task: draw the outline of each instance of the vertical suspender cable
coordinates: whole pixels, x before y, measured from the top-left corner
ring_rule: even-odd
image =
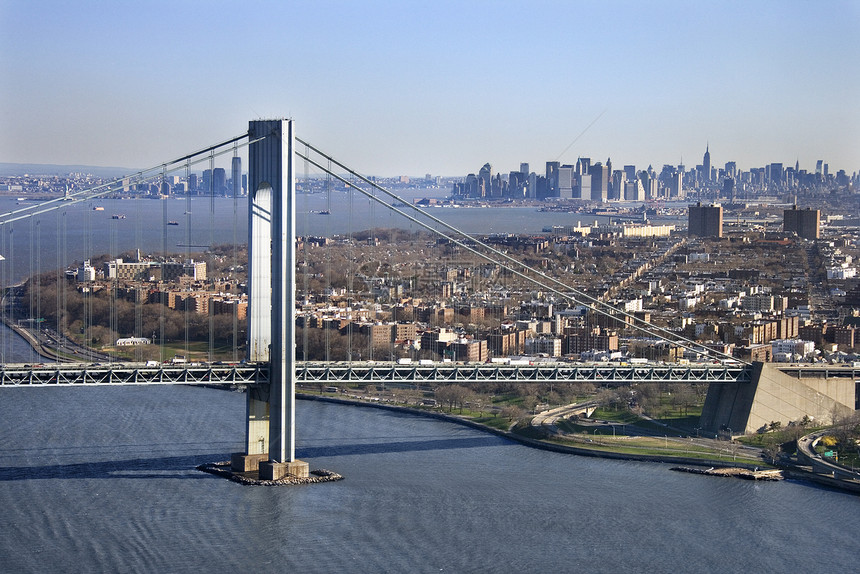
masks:
[[[327,242],[324,252],[325,264],[324,268],[326,299],[326,308],[332,307],[331,278],[331,274],[330,249]],[[330,174],[326,174],[326,181],[325,191],[326,203],[326,208],[330,210],[330,201],[332,180]],[[330,329],[326,328],[324,333],[325,339],[325,361],[330,361]],[[324,234],[327,239],[329,236],[329,222],[327,217],[324,226]],[[332,165],[329,163],[329,171]],[[348,324],[348,328],[353,327]]]
[[[34,325],[37,339],[41,337],[43,327],[42,323],[41,288],[42,279],[41,274],[41,217],[37,215],[35,224],[36,230],[36,235],[35,239],[36,249],[31,258],[36,260],[36,273],[35,286],[36,290],[35,299],[35,321]]]
[[[353,228],[354,188],[350,186],[348,192],[348,202],[347,235],[349,252],[346,259],[349,267],[347,271],[347,307],[349,310],[351,320],[355,318],[354,302],[353,295],[354,297],[355,259],[355,251]],[[353,329],[352,325],[348,325],[347,336],[347,357],[349,361],[353,361],[352,336]]]
[[[298,235],[305,236],[305,241],[302,242],[302,259],[303,272],[302,277],[303,293],[302,301],[309,301],[309,244],[306,238],[311,234],[309,227],[309,199],[310,187],[308,171],[309,171],[309,164],[306,158],[304,164],[304,178],[302,187],[303,203],[303,207],[304,233]],[[303,320],[302,335],[302,352],[301,360],[308,361],[309,329],[309,315],[303,312],[301,316]],[[305,152],[306,157],[310,152],[306,145]]]
[[[132,298],[134,313],[134,337],[149,337],[150,333],[144,333],[142,285],[139,277],[135,276],[131,281],[133,292]],[[135,187],[136,187],[135,208],[135,241],[134,245],[136,262],[140,262],[140,257],[137,256],[140,252],[142,245],[143,214],[142,199],[142,193],[144,190],[144,180],[137,177]],[[139,347],[135,346],[135,361],[141,361],[143,357]],[[159,360],[164,360],[159,351],[158,356]],[[153,339],[150,346],[156,345]]]
[[[117,283],[116,278],[112,280],[105,276],[109,291],[109,306],[110,320],[109,330],[111,339],[114,341],[119,337],[117,291]],[[117,228],[119,224],[119,220],[112,217],[109,224],[110,239],[109,240],[109,261],[115,261],[118,255],[117,236]]]
[[[0,313],[4,322],[8,321],[9,286],[11,282],[8,279],[7,269],[12,262],[7,260],[5,263],[0,262],[0,290]],[[5,365],[6,361],[6,350],[10,340],[8,336],[9,328],[4,325],[0,334],[0,359]],[[6,238],[6,234],[0,231],[0,255],[7,256],[8,254]]]
[[[64,350],[64,344],[68,335],[68,287],[65,273],[67,266],[67,210],[63,209],[58,220],[60,227],[58,237],[61,244],[59,251],[58,288],[58,295],[60,299],[58,303],[58,314],[57,329],[61,342],[60,351]]]
[[[230,304],[232,324],[232,336],[230,339],[232,343],[232,361],[237,363],[238,357],[238,335],[239,331],[238,326],[238,281],[235,279],[236,269],[238,265],[238,204],[241,187],[241,181],[242,177],[241,170],[232,174],[235,179],[237,176],[239,181],[232,181],[233,209],[233,216],[232,229],[233,233],[232,252],[233,256],[231,266],[232,270],[229,276],[229,283],[231,286],[231,292],[230,296],[235,299],[231,306]],[[233,158],[238,158],[238,145],[234,142]],[[232,288],[233,284],[237,287]]]
[[[215,199],[214,176],[214,166],[215,156],[214,151],[210,151],[210,199],[209,222],[209,242],[208,242],[210,253],[214,244],[215,214]],[[208,342],[208,361],[213,362],[214,342],[214,317],[211,302],[207,300],[204,307],[208,315],[208,331],[209,335]]]
[[[36,285],[38,281],[35,275],[34,261],[36,252],[34,248],[35,226],[35,218],[29,218],[29,225],[28,244],[29,248],[28,265],[28,305],[29,313],[27,329],[32,332],[35,325],[34,318]],[[38,339],[38,331],[36,335]]]
[[[190,158],[187,158],[185,166],[186,198],[185,203],[185,229],[184,233],[185,239],[185,260],[190,262],[190,252],[192,241],[191,225],[192,221],[191,190],[189,186],[191,171],[191,167]],[[190,309],[188,303],[188,297],[192,296],[192,293],[183,290],[182,294],[183,298],[182,312],[184,324],[184,356],[189,357],[189,315]]]
[[[159,322],[158,326],[159,342],[162,356],[164,354],[165,344],[165,334],[166,308],[169,303],[169,299],[166,290],[167,286],[163,271],[165,270],[168,256],[167,245],[168,221],[168,198],[166,186],[166,165],[163,165],[158,189],[159,199],[162,205],[162,220],[161,251],[162,271],[158,285],[158,296],[160,301],[159,310]]]

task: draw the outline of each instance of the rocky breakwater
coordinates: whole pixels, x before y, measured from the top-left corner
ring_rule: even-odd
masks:
[[[257,471],[245,472],[233,472],[229,461],[202,464],[196,467],[198,470],[222,477],[241,484],[247,485],[270,486],[282,486],[312,484],[342,480],[343,476],[332,471],[321,469],[309,471],[311,476],[300,478],[289,475],[277,480],[261,480]]]

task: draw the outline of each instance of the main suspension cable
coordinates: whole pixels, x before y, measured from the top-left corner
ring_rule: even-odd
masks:
[[[635,328],[659,339],[665,339],[681,347],[698,353],[705,349],[710,353],[736,360],[733,356],[716,350],[707,348],[696,342],[680,336],[673,332],[645,321],[614,307],[527,266],[506,254],[450,225],[403,200],[398,196],[323,153],[311,145],[297,138],[298,141],[366,183],[393,199],[396,203],[410,206],[415,211],[451,231],[486,249],[506,261],[531,272],[555,286],[545,283],[493,258],[464,242],[441,231],[377,197],[298,152],[299,156],[324,172],[329,174],[348,186],[352,187],[370,199],[462,248],[487,261],[498,265],[519,277],[535,284],[569,301],[585,305],[598,314],[617,320],[619,315],[635,320],[646,325],[631,325]],[[597,306],[607,307],[611,311],[607,311]]]

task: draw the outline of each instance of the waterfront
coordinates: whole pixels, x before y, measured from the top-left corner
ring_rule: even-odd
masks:
[[[59,209],[8,225],[0,237],[0,254],[7,259],[0,264],[0,280],[6,286],[34,274],[49,271],[104,254],[116,257],[139,248],[144,253],[191,253],[203,251],[210,245],[247,244],[247,198],[218,198],[196,197],[161,200],[144,199],[132,200],[108,199],[65,205]],[[302,194],[296,198],[296,221],[297,235],[331,236],[337,234],[348,234],[374,228],[399,228],[420,232],[420,226],[356,193]],[[506,207],[430,208],[428,213],[468,233],[540,233],[545,226],[574,225],[579,222],[608,221],[608,217],[567,213],[539,212],[536,206],[524,207]],[[36,202],[18,202],[13,198],[0,196],[0,213],[30,207]],[[447,189],[411,190],[403,195],[407,200],[446,195]],[[409,207],[399,207],[405,212],[415,215]],[[121,215],[125,219],[113,219],[111,215]],[[331,215],[321,215],[319,211],[329,211]],[[93,206],[104,207],[94,212]],[[166,225],[173,220],[179,225]]]
[[[252,563],[257,571],[372,572],[656,571],[741,572],[790,571],[819,572],[850,571],[857,557],[860,498],[789,481],[775,483],[729,480],[670,472],[669,465],[599,460],[541,451],[447,422],[366,408],[298,401],[298,456],[316,467],[343,473],[345,481],[288,488],[246,487],[193,470],[198,463],[222,460],[242,445],[243,394],[186,387],[4,389],[0,409],[4,422],[0,469],[4,568],[14,572],[162,571],[247,570]]]

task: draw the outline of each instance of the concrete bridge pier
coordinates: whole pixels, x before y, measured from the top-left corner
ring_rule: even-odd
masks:
[[[262,480],[275,480],[289,474],[299,477],[308,477],[308,463],[295,459],[295,218],[294,137],[292,120],[257,120],[249,122],[249,165],[248,187],[249,193],[248,360],[269,363],[269,383],[249,387],[247,402],[246,453],[236,453],[231,460],[231,467],[238,472],[258,469]]]
[[[729,432],[734,435],[750,434],[773,422],[780,422],[783,426],[807,416],[829,425],[834,415],[841,416],[853,413],[855,402],[855,383],[853,378],[826,378],[813,371],[807,376],[795,376],[782,371],[776,364],[756,362],[752,367],[751,383],[710,384],[700,421],[703,430],[716,433]]]

